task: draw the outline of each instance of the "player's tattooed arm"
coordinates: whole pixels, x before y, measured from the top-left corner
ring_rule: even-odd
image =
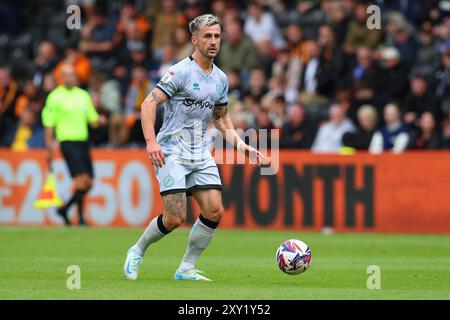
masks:
[[[157,106],[167,101],[168,100],[166,95],[159,89],[158,88],[154,88],[146,98],[143,103],[142,106],[143,107],[147,105],[151,105],[155,104]]]
[[[221,107],[215,107],[213,110],[213,119],[215,127],[220,131],[223,136],[228,141],[232,144],[235,145],[241,140],[239,136],[236,132],[231,120],[228,115],[227,108]]]
[[[151,102],[153,102],[158,103],[160,99],[159,98],[157,94],[153,91],[151,93],[151,98],[152,96]]]
[[[227,114],[227,108],[221,107],[215,107],[213,110],[213,119],[214,121],[219,120],[219,119]]]
[[[143,132],[147,145],[147,150],[150,159],[154,165],[161,167],[165,164],[165,158],[161,148],[156,141],[155,129],[156,111],[158,105],[167,101],[167,97],[159,88],[154,88],[151,92],[145,99],[141,106],[141,123]]]

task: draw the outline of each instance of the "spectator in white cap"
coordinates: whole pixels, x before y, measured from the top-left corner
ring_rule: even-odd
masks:
[[[404,98],[404,94],[408,91],[408,74],[406,69],[402,65],[400,59],[400,52],[394,47],[387,47],[381,51],[381,64],[383,69],[381,77],[382,80],[380,84],[378,94],[382,95],[391,100],[401,100]]]

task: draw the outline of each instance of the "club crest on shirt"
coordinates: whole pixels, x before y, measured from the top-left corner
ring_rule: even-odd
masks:
[[[163,183],[165,187],[169,187],[173,185],[174,181],[173,177],[170,175],[163,177]]]
[[[160,82],[165,83],[167,83],[174,77],[175,73],[173,71],[167,70],[169,71],[166,71],[160,81]]]

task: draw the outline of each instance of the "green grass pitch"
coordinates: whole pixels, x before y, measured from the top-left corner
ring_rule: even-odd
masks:
[[[272,299],[450,299],[450,236],[424,235],[347,234],[322,235],[314,233],[271,231],[219,230],[210,246],[204,252],[197,265],[213,282],[174,281],[172,278],[186,247],[189,228],[177,230],[150,248],[145,256],[139,279],[133,282],[124,280],[122,268],[127,248],[137,240],[141,233],[142,229],[76,228],[30,228],[0,227],[0,299],[238,299],[264,300]],[[275,262],[275,252],[280,242],[291,238],[301,239],[310,246],[312,253],[312,265],[305,274],[290,276],[279,271]],[[81,290],[70,290],[65,286],[68,276],[66,272],[68,265],[78,265],[81,269]],[[378,265],[381,269],[381,290],[367,290],[368,265]]]

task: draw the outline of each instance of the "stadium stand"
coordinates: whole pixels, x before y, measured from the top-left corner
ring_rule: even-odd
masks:
[[[328,119],[331,105],[349,124],[350,132],[341,132],[331,152],[338,152],[340,145],[368,151],[372,135],[379,129],[388,128],[384,113],[385,106],[393,103],[399,107],[401,125],[410,137],[407,149],[449,149],[450,95],[450,14],[448,1],[435,0],[425,1],[416,0],[402,1],[311,0],[207,1],[196,0],[176,1],[115,0],[109,1],[82,0],[70,1],[48,0],[44,2],[24,0],[19,2],[0,1],[0,144],[4,147],[21,146],[19,150],[42,147],[40,114],[47,94],[58,84],[58,63],[70,61],[75,64],[81,85],[91,93],[96,109],[109,119],[108,126],[90,134],[94,146],[114,148],[146,144],[139,130],[139,105],[152,84],[157,82],[167,67],[189,53],[187,24],[192,17],[209,11],[220,17],[223,23],[222,50],[216,62],[230,77],[230,110],[236,108],[232,118],[238,128],[277,128],[281,130],[281,147],[310,149],[322,125],[333,125]],[[81,9],[81,30],[71,30],[66,27],[67,7],[77,3]],[[381,29],[370,30],[366,24],[368,5],[378,5],[381,10]],[[357,115],[362,107],[366,110],[375,110],[375,126],[361,122],[364,117]],[[24,126],[32,128],[29,135],[19,134]]]

